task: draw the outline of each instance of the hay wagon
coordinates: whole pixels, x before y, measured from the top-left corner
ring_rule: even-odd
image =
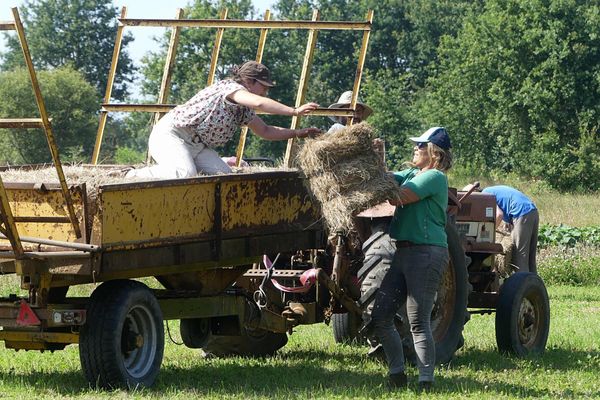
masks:
[[[3,29],[16,29],[24,51],[41,117],[24,120],[0,120],[0,128],[35,127],[45,129],[59,182],[3,182],[0,178],[0,276],[18,276],[23,294],[0,298],[0,338],[7,348],[31,350],[59,350],[70,344],[78,344],[82,368],[90,384],[105,387],[151,386],[159,372],[164,346],[163,320],[178,320],[184,345],[217,354],[267,355],[286,344],[288,335],[297,325],[332,321],[337,340],[361,340],[369,335],[369,317],[372,300],[393,249],[384,229],[390,211],[367,213],[357,220],[356,236],[335,235],[331,238],[321,222],[321,211],[307,191],[303,175],[293,169],[156,181],[91,184],[73,179],[67,184],[16,8],[14,22],[0,24]],[[160,114],[173,107],[165,102],[180,27],[215,27],[218,34],[210,70],[214,73],[223,28],[262,28],[257,61],[261,58],[267,29],[309,29],[309,38],[296,103],[302,105],[318,29],[364,30],[350,109],[319,109],[314,114],[352,117],[356,104],[372,19],[370,12],[366,22],[320,22],[316,11],[312,21],[270,21],[268,11],[264,21],[226,21],[226,11],[219,20],[184,20],[180,10],[174,20],[127,19],[123,8],[92,163],[81,170],[109,168],[97,165],[107,114],[113,111],[142,111]],[[466,225],[475,224],[474,233],[467,228],[460,237],[451,225],[451,262],[445,273],[433,317],[435,339],[441,361],[447,361],[462,344],[462,328],[468,316],[467,305],[486,313],[495,310],[499,300],[499,280],[489,261],[500,251],[489,235],[483,238],[481,228],[495,220],[487,211],[490,198],[481,203],[475,200],[458,212],[459,202],[448,205]],[[172,26],[173,30],[158,105],[110,104],[122,32],[124,26]],[[510,348],[527,350],[544,346],[548,329],[543,318],[548,310],[537,290],[535,296],[517,291],[502,330]],[[85,284],[94,285],[90,296],[78,296],[68,289]],[[290,140],[284,162],[289,166],[296,144]],[[238,161],[243,157],[244,131],[238,147]],[[300,120],[294,116],[291,127],[296,127]],[[519,327],[527,328],[520,337]]]
[[[299,172],[291,169],[182,179],[90,185],[86,179],[66,179],[26,41],[17,8],[13,9],[14,21],[0,24],[3,30],[16,30],[22,47],[40,113],[40,118],[0,120],[0,128],[41,128],[46,133],[58,182],[22,179],[0,183],[0,276],[19,276],[22,295],[13,294],[0,298],[0,338],[7,348],[31,350],[59,350],[70,344],[78,344],[83,371],[90,383],[104,387],[151,386],[160,370],[164,344],[163,320],[178,319],[184,344],[194,348],[209,346],[214,352],[270,354],[285,344],[288,334],[297,324],[318,322],[328,318],[334,303],[360,314],[360,308],[324,270],[312,268],[309,287],[301,294],[293,287],[310,266],[331,265],[324,251],[327,237],[322,225],[319,207],[313,203]],[[110,167],[96,165],[109,111],[145,111],[160,115],[174,106],[165,103],[180,27],[206,27],[218,29],[210,70],[209,84],[214,75],[223,28],[262,28],[257,59],[261,58],[268,29],[309,29],[308,42],[296,103],[303,104],[318,29],[358,30],[364,32],[354,87],[352,109],[316,109],[316,115],[338,115],[352,118],[359,89],[372,18],[370,11],[365,22],[321,22],[316,11],[312,21],[271,21],[268,11],[263,22],[226,20],[226,10],[218,20],[184,20],[180,9],[175,20],[129,20],[123,7],[117,34],[116,45],[91,165],[78,167],[82,170],[109,171]],[[110,104],[111,94],[124,26],[149,26],[173,26],[172,35],[158,105]],[[299,301],[276,300],[260,283],[277,279],[292,286],[284,290]],[[276,256],[284,253],[286,270],[258,270],[258,266],[264,255]],[[75,296],[69,287],[94,284],[91,296]],[[294,140],[289,141],[285,164],[293,160]],[[16,171],[20,176],[41,166],[24,166]],[[245,132],[241,133],[238,161],[242,158]],[[160,284],[142,284],[138,278],[152,278]],[[253,290],[265,295],[256,301],[252,297]],[[292,127],[299,125],[299,117],[293,117]]]

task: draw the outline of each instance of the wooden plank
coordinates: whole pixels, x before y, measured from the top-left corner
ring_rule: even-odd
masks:
[[[243,126],[241,130],[240,137],[236,151],[236,166],[240,167],[241,164],[247,136],[248,128],[247,126]],[[261,63],[267,36],[268,32],[268,29],[261,29],[258,45],[256,60],[257,62]],[[270,10],[265,10],[264,20],[269,21],[271,15]]]
[[[0,31],[16,30],[15,29],[15,27],[14,22],[10,21],[0,21]]]
[[[162,19],[148,19],[118,18],[121,25],[128,26],[165,27],[171,27],[175,26],[193,28],[203,27],[208,28],[221,28],[258,29],[262,28],[271,29],[305,29],[310,30],[314,29],[323,30],[350,30],[363,31],[371,29],[371,22],[323,21],[260,21],[205,19],[192,19],[184,20]]]
[[[109,103],[112,95],[112,90],[116,74],[116,70],[121,47],[124,26],[119,23],[117,30],[110,69],[109,70],[107,85],[104,98],[104,103]],[[99,126],[98,129],[91,162],[93,164],[97,164],[102,141],[107,120],[107,111],[102,110],[100,114]],[[121,18],[125,18],[127,11],[127,7],[122,7],[121,14]]]
[[[172,73],[175,62],[175,57],[181,29],[180,27],[174,27],[171,33],[167,55],[167,59],[165,63],[158,100],[158,104],[163,104],[167,101],[170,91],[170,85]],[[176,19],[181,19],[184,14],[183,9],[178,8],[176,14]],[[164,112],[156,112],[154,123],[156,124],[164,114]]]
[[[43,98],[26,39],[23,26],[17,8],[12,8],[15,25],[20,42],[24,57],[29,73],[32,86],[40,115],[44,128],[48,145],[59,180],[71,223],[78,239],[82,235],[74,208],[73,203],[66,181],[59,155],[51,124],[46,110],[45,103]]]
[[[223,33],[224,33],[224,28],[219,28],[216,33],[215,42],[211,55],[211,61],[207,81],[207,86],[212,85],[214,81],[214,77],[215,73],[221,46]],[[226,20],[228,13],[228,8],[221,11],[220,20]]]
[[[308,87],[308,78],[310,69],[312,65],[318,32],[318,30],[314,29],[309,32],[299,85],[295,105],[296,108],[304,104],[306,92]],[[287,143],[286,152],[284,159],[284,166],[291,167],[297,151],[297,142],[296,138],[290,138]],[[297,129],[300,123],[301,116],[293,116],[292,119],[291,129]],[[318,10],[313,11],[312,21],[318,21],[320,17],[320,14]]]
[[[355,110],[358,98],[364,65],[366,58],[366,54],[368,46],[370,35],[370,30],[368,30],[363,33],[363,37],[361,47],[359,54],[359,58],[357,67],[353,89],[351,102],[350,109]],[[367,14],[367,21],[372,24],[373,18],[373,10],[369,10]],[[353,122],[353,116],[348,119],[348,125],[351,125]]]
[[[38,128],[44,128],[43,121],[39,118],[20,118],[18,119],[0,119],[0,128],[19,128],[23,129]]]

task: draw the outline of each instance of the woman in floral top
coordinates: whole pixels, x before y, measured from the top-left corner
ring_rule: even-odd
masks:
[[[317,103],[308,103],[296,108],[290,107],[265,97],[269,89],[274,86],[267,67],[257,62],[250,61],[232,69],[232,78],[221,81],[203,89],[183,105],[179,105],[164,116],[155,126],[149,138],[149,153],[156,162],[154,166],[128,171],[127,176],[150,178],[179,178],[195,176],[199,173],[211,174],[232,172],[230,168],[213,149],[228,142],[240,126],[245,125],[260,137],[269,140],[284,140],[296,137],[301,138],[321,132],[317,128],[291,129],[267,125],[253,110],[259,110],[271,114],[297,116],[305,115],[318,107]]]

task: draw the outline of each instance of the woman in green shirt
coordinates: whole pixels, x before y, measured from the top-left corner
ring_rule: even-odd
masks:
[[[397,207],[390,228],[390,235],[396,245],[396,251],[390,268],[383,280],[376,298],[372,315],[376,334],[385,352],[389,368],[389,383],[392,388],[406,388],[407,378],[404,369],[404,358],[401,339],[394,324],[394,318],[399,307],[406,302],[408,319],[411,327],[419,372],[419,390],[429,390],[432,384],[435,360],[435,344],[431,333],[430,319],[435,297],[443,271],[449,259],[445,229],[448,198],[448,185],[445,173],[451,166],[452,160],[450,139],[445,128],[435,127],[428,130],[419,137],[409,138],[415,143],[412,163],[410,168],[394,173],[394,177],[401,186],[400,197],[388,201]]]

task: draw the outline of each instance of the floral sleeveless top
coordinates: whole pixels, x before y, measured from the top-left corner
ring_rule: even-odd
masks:
[[[232,139],[234,134],[240,126],[249,124],[256,114],[251,108],[237,104],[226,99],[227,96],[239,90],[246,90],[243,85],[227,78],[203,89],[185,103],[170,111],[173,121],[173,126],[177,128],[187,128],[191,135],[191,143],[201,143],[210,148],[222,145]]]

